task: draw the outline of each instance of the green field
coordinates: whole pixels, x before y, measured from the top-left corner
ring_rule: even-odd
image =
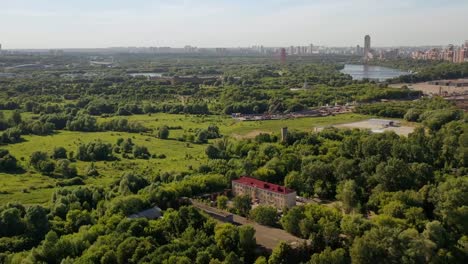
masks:
[[[290,129],[294,129],[308,131],[312,131],[314,127],[321,127],[325,126],[358,121],[370,118],[369,116],[351,113],[334,116],[322,117],[315,117],[279,120],[255,121],[237,121],[228,116],[202,116],[186,115],[164,114],[163,113],[150,115],[135,115],[127,117],[129,121],[141,122],[146,127],[154,129],[164,125],[173,126],[181,126],[182,130],[171,131],[171,137],[176,137],[183,134],[183,130],[201,128],[205,128],[211,124],[217,125],[223,135],[236,136],[247,136],[253,132],[259,131],[271,133],[272,132],[279,132],[282,127],[287,127]],[[101,118],[99,121],[114,119],[121,117],[113,117],[111,118]]]
[[[135,144],[147,146],[151,154],[166,154],[166,159],[122,159],[118,161],[104,161],[95,163],[100,175],[94,178],[89,176],[85,180],[86,184],[92,184],[106,186],[118,179],[126,171],[133,171],[153,175],[159,172],[173,171],[177,172],[194,170],[207,159],[204,153],[205,145],[199,145],[175,140],[187,131],[192,131],[197,128],[206,128],[210,123],[219,126],[221,134],[236,137],[251,137],[261,132],[270,132],[279,133],[281,127],[287,126],[291,129],[304,130],[309,131],[316,127],[362,120],[370,117],[356,114],[348,114],[336,116],[312,118],[305,118],[285,120],[255,121],[241,122],[225,116],[196,116],[162,114],[136,115],[128,117],[129,121],[140,122],[148,128],[154,129],[164,125],[173,126],[181,126],[182,129],[170,131],[170,139],[162,140],[152,136],[133,133],[109,132],[99,132],[87,133],[81,132],[59,131],[52,135],[46,136],[24,136],[24,142],[5,146],[19,161],[26,172],[15,174],[8,174],[0,173],[0,204],[11,202],[21,202],[25,204],[40,203],[47,203],[59,180],[41,175],[29,166],[29,157],[35,151],[51,152],[55,147],[64,147],[69,151],[76,152],[78,145],[99,139],[114,145],[118,138],[131,138]],[[76,161],[78,174],[82,175],[89,162]],[[99,118],[100,122],[111,119]]]

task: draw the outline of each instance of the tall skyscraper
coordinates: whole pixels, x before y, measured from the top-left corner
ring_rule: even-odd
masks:
[[[368,35],[366,35],[364,39],[364,60],[367,61],[370,59],[371,43],[371,37]]]
[[[286,49],[285,48],[281,48],[280,51],[280,57],[281,63],[284,63],[282,64],[286,63],[286,55],[287,57],[286,53]]]

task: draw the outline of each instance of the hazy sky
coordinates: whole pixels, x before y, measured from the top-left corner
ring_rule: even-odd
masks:
[[[386,46],[460,43],[468,38],[468,0],[255,0],[57,0],[0,0],[0,41],[6,49],[25,48],[81,48],[123,46],[167,46],[180,47],[186,45],[206,47],[231,47],[256,45],[275,46],[306,45],[349,46],[362,45],[364,34],[370,34],[374,46]]]

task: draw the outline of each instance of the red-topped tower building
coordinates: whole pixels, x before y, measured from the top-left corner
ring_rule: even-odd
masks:
[[[280,57],[281,63],[284,63],[282,64],[286,63],[287,53],[286,55],[286,50],[285,48],[281,48],[280,51]]]

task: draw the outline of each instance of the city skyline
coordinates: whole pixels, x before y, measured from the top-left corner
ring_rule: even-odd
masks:
[[[372,35],[372,47],[427,46],[434,46],[463,43],[468,36],[460,34],[460,28],[468,23],[468,2],[459,0],[446,1],[430,0],[395,1],[383,0],[377,6],[370,0],[305,1],[301,0],[286,1],[282,0],[266,1],[222,1],[206,0],[196,1],[184,0],[168,1],[164,0],[150,1],[137,0],[130,2],[122,0],[112,1],[106,0],[96,3],[89,0],[79,1],[34,1],[30,0],[6,1],[1,0],[0,23],[4,25],[0,29],[0,41],[4,49],[99,48],[136,46],[141,47],[159,46],[182,47],[189,45],[200,47],[249,47],[256,44],[268,47],[288,47],[292,44],[306,46],[310,44],[334,47],[350,47],[362,44],[362,35]]]

